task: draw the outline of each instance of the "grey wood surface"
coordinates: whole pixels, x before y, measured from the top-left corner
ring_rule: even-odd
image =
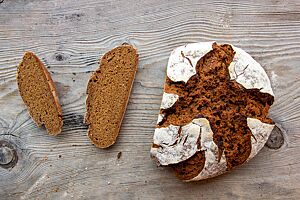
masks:
[[[212,2],[193,0],[175,0],[171,1],[149,0],[98,1],[94,0],[1,0],[0,9],[0,141],[5,140],[16,149],[18,160],[13,168],[0,168],[0,199],[219,199],[300,199],[300,1],[260,0],[250,0],[242,2],[226,0],[217,0]],[[280,128],[278,134],[283,133],[284,143],[279,149],[266,147],[251,161],[238,169],[214,179],[193,183],[185,183],[176,179],[169,168],[158,168],[148,155],[161,99],[167,59],[172,49],[185,43],[212,40],[223,43],[228,42],[242,48],[251,54],[265,69],[270,77],[276,98],[270,114]],[[131,43],[137,47],[140,55],[140,63],[129,104],[117,143],[111,148],[104,150],[95,148],[86,136],[86,126],[82,123],[85,111],[86,85],[91,74],[98,66],[98,59],[107,51],[124,42]],[[37,128],[29,116],[18,92],[15,78],[17,66],[26,50],[34,51],[46,64],[58,89],[63,111],[64,125],[62,134],[57,137],[48,136],[44,128]],[[279,138],[274,136],[269,146]]]

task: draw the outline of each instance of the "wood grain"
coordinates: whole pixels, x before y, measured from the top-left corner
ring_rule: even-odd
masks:
[[[103,1],[91,0],[80,1],[72,0],[4,0],[0,6],[0,140],[6,140],[16,147],[19,162],[11,169],[0,168],[0,199],[217,199],[299,199],[300,195],[300,67],[300,2],[296,0],[292,1],[263,0],[239,2],[227,0],[217,0],[212,2],[192,0],[188,1],[184,0],[163,1],[159,0],[137,1],[133,0],[121,1],[107,0]],[[157,168],[148,155],[161,100],[167,60],[172,49],[185,43],[212,40],[219,42],[229,42],[249,52],[266,70],[271,79],[276,98],[270,114],[274,121],[283,129],[284,145],[276,150],[265,147],[253,160],[241,167],[225,175],[210,180],[194,183],[183,183],[175,178],[172,171],[166,168]],[[106,150],[97,149],[90,142],[86,135],[87,127],[82,123],[85,112],[86,85],[91,73],[97,68],[100,55],[124,42],[131,43],[137,47],[140,55],[140,63],[129,104],[117,143],[113,147]],[[48,136],[44,128],[37,128],[30,118],[18,92],[15,78],[17,66],[25,50],[31,50],[43,59],[57,86],[65,121],[62,134],[57,137]],[[116,157],[122,152],[120,159]]]

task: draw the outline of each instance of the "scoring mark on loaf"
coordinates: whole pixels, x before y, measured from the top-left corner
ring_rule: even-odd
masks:
[[[205,152],[205,164],[200,174],[194,178],[193,177],[192,181],[205,179],[211,177],[216,176],[225,172],[227,167],[226,164],[226,160],[224,152],[224,150],[221,157],[219,161],[218,156],[219,151],[218,147],[213,140],[213,133],[210,126],[209,121],[205,118],[200,118],[198,122],[197,120],[198,125],[202,127],[201,138],[201,150]]]
[[[219,162],[216,154],[218,150],[214,148],[218,146],[214,144],[210,150],[206,151],[205,152],[205,164],[201,172],[195,177],[188,181],[196,181],[214,177],[222,174],[225,173],[227,168],[225,154],[224,151],[221,157]]]

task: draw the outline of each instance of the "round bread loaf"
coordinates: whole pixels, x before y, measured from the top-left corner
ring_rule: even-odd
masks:
[[[167,68],[167,74],[160,111],[151,149],[151,156],[157,161],[158,165],[171,166],[174,170],[177,177],[183,180],[194,181],[214,177],[245,163],[256,155],[265,144],[274,126],[273,122],[268,116],[269,109],[275,99],[268,76],[262,67],[247,53],[241,49],[229,44],[219,45],[213,42],[187,44],[177,48],[171,53]]]

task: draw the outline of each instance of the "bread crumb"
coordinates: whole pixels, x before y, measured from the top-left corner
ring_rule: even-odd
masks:
[[[57,188],[53,188],[55,189],[52,191],[57,192],[59,191],[59,187],[55,187]]]
[[[122,152],[118,152],[117,157],[117,159],[120,159],[122,155]]]
[[[48,160],[48,156],[44,156],[42,161],[47,161]]]

